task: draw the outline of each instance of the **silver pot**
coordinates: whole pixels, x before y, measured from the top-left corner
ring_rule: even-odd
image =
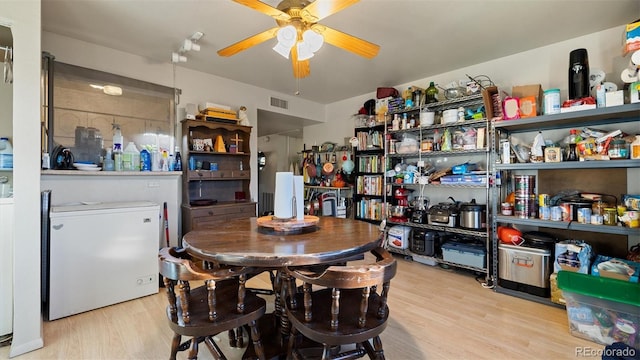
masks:
[[[460,226],[467,229],[478,230],[486,228],[486,205],[482,204],[476,204],[475,199],[472,199],[472,201],[468,203],[465,203],[460,206]]]

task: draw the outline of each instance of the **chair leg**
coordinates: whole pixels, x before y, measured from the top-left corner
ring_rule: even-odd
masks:
[[[296,359],[295,352],[297,348],[297,346],[298,332],[297,328],[294,326],[292,326],[288,344],[287,355],[287,360],[291,360]]]
[[[229,346],[232,348],[238,347],[237,346],[237,341],[234,329],[230,329],[229,331],[228,329]]]
[[[199,344],[200,339],[193,338],[191,342],[191,345],[189,349],[187,358],[190,360],[197,360],[197,356],[198,352]]]
[[[367,354],[371,359],[380,360],[385,360],[384,352],[381,340],[379,336],[377,336],[372,339],[373,346],[367,341],[363,342],[362,344],[366,350]]]
[[[254,320],[249,324],[249,326],[251,330],[251,337],[256,355],[257,355],[258,359],[263,360],[265,360],[265,354],[262,342],[261,343],[261,338],[260,333],[257,322],[258,321]]]
[[[213,336],[208,336],[204,338],[205,346],[206,344],[209,349],[214,359],[219,360],[227,360],[226,356],[222,353],[221,349],[215,343]]]
[[[238,348],[242,348],[245,346],[244,343],[243,329],[242,327],[238,327],[236,330],[236,334],[237,346]]]
[[[177,334],[174,334],[172,341],[171,346],[170,360],[176,360],[177,353],[179,349],[178,350],[181,340],[181,335]]]

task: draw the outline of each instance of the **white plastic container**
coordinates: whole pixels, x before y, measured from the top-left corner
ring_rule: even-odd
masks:
[[[0,140],[0,169],[13,169],[13,153],[12,146],[8,138],[2,137]]]
[[[122,155],[123,169],[125,171],[140,171],[140,154],[134,142],[129,142],[124,151]]]

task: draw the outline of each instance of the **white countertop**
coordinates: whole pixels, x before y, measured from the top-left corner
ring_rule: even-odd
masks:
[[[69,170],[42,170],[40,175],[55,175],[78,176],[178,176],[182,175],[182,171],[91,171]]]

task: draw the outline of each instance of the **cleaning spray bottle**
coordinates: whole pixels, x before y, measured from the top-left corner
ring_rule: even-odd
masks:
[[[120,126],[117,124],[113,124],[114,133],[113,140],[113,154],[115,171],[123,171],[123,161],[122,157],[123,151],[123,138],[121,132]]]

